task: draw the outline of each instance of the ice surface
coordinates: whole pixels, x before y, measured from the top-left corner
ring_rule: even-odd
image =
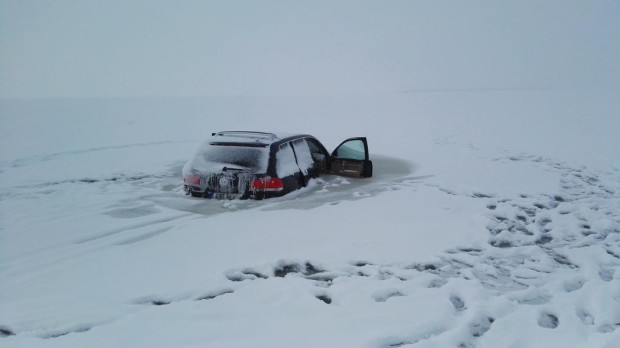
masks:
[[[332,2],[306,4],[250,2],[242,12],[235,3],[145,4],[136,1],[113,5],[84,1],[67,8],[66,2],[1,2],[0,127],[0,347],[369,347],[539,347],[618,348],[620,340],[620,158],[618,5],[612,2],[550,1],[489,2],[482,7],[451,0],[430,3]],[[314,134],[331,151],[345,138],[367,136],[374,167],[374,177],[357,180],[325,175],[290,195],[266,201],[213,201],[184,196],[181,169],[212,132],[231,129]],[[183,98],[132,98],[165,95]]]
[[[2,159],[0,207],[2,211],[0,309],[1,347],[146,346],[357,346],[361,347],[432,346],[476,347],[557,345],[613,347],[619,338],[620,291],[617,268],[620,264],[620,185],[617,167],[576,155],[569,159],[564,151],[541,154],[524,152],[521,141],[506,141],[499,147],[485,145],[494,134],[469,140],[472,128],[487,126],[485,117],[470,117],[470,127],[445,129],[452,137],[410,136],[411,129],[393,130],[388,138],[379,127],[365,132],[333,130],[314,134],[332,148],[348,136],[367,135],[375,168],[374,178],[355,180],[327,175],[312,181],[304,189],[274,200],[222,202],[185,197],[182,190],[181,167],[205,138],[196,133],[194,141],[175,132],[176,118],[160,117],[137,143],[121,137],[108,142],[128,145],[98,146],[96,137],[84,136],[84,143],[71,143],[72,149],[56,152],[47,146],[18,159],[6,154]],[[90,128],[98,120],[76,116],[70,124],[95,133],[104,125]],[[49,128],[41,143],[56,143],[64,128]],[[610,144],[593,136],[591,147],[605,150]],[[393,108],[394,97],[373,101]],[[549,139],[532,140],[544,152]],[[70,101],[59,101],[56,109],[71,109]],[[406,123],[408,109],[392,117]],[[307,105],[314,108],[326,101],[320,98]],[[406,106],[409,96],[403,95],[398,103]],[[134,126],[144,132],[145,119]]]

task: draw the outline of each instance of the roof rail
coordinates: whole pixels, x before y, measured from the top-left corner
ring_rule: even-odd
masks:
[[[263,132],[247,131],[221,131],[216,133],[212,133],[212,136],[220,136],[239,137],[250,138],[270,140],[272,141],[278,139],[276,135],[272,133]]]

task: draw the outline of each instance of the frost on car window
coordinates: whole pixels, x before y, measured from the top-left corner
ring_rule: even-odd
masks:
[[[310,149],[305,139],[298,139],[293,142],[293,145],[297,159],[298,164],[304,175],[308,175],[308,170],[313,167],[314,163]]]
[[[216,168],[220,169],[226,167],[240,169],[249,169],[258,172],[265,172],[267,168],[268,156],[268,148],[264,147],[238,146],[216,145],[206,143],[200,149],[193,160],[192,167],[199,170],[211,170]]]
[[[292,175],[299,171],[299,168],[296,162],[295,155],[291,146],[289,143],[285,143],[280,145],[279,149],[276,155],[276,170],[278,177],[282,178],[283,177]]]
[[[336,158],[359,160],[366,160],[364,144],[363,140],[351,140],[346,142],[339,146],[336,152]]]

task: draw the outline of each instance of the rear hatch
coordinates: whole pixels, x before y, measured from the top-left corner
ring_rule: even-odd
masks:
[[[255,177],[255,174],[245,171],[231,169],[224,167],[220,173],[209,173],[204,176],[206,193],[243,194],[247,192],[252,181]]]
[[[266,144],[258,143],[231,143],[218,141],[205,143],[196,154],[183,168],[183,176],[187,191],[204,193],[208,198],[238,198],[232,195],[241,195],[247,193],[251,183],[257,176],[262,176],[266,171],[268,163],[269,150]],[[231,196],[229,197],[217,197],[217,193]],[[208,197],[212,192],[216,197]]]

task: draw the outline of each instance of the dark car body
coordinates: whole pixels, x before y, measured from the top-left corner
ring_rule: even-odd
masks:
[[[317,177],[322,173],[329,173],[351,177],[363,178],[372,176],[372,163],[369,158],[367,141],[365,137],[358,137],[345,140],[330,154],[319,140],[308,134],[278,135],[272,133],[237,131],[216,132],[200,147],[193,159],[187,162],[182,171],[185,193],[197,197],[232,199],[260,199],[283,195],[306,186],[311,178]]]

